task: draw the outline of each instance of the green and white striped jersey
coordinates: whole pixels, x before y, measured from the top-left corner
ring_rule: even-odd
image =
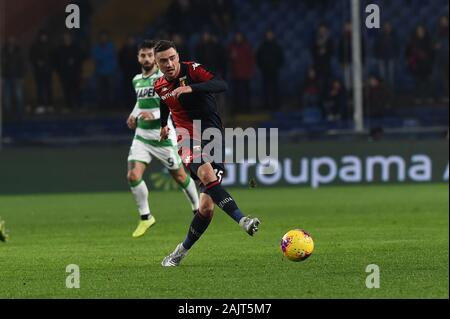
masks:
[[[170,136],[171,138],[165,141],[159,142],[160,136],[160,99],[154,90],[154,84],[163,74],[159,69],[157,72],[148,77],[144,77],[143,74],[136,75],[133,80],[133,85],[136,91],[137,101],[134,109],[131,115],[137,118],[136,138],[149,141],[153,146],[169,146],[174,145],[172,137],[175,138],[174,136]],[[153,113],[154,119],[149,121],[144,121],[138,117],[141,112],[149,112]],[[174,129],[170,129],[173,133]]]

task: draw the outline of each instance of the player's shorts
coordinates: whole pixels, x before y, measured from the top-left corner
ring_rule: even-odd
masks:
[[[202,184],[198,176],[197,175],[197,171],[200,166],[208,162],[210,163],[220,184],[222,182],[223,178],[226,173],[226,169],[224,163],[220,162],[213,161],[208,160],[208,156],[204,155],[202,151],[204,144],[203,142],[202,145],[194,146],[194,144],[191,140],[190,147],[180,147],[178,153],[181,157],[183,163],[190,173],[191,177],[197,184],[201,193],[206,193],[206,186]],[[223,147],[222,154],[225,154],[225,150]]]
[[[172,170],[177,170],[182,167],[182,163],[176,146],[155,146],[144,142],[134,138],[128,157],[128,162],[141,162],[148,165],[152,161],[153,157],[160,161],[167,169]]]

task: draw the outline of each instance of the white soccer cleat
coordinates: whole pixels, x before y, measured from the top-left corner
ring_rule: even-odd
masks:
[[[261,223],[258,218],[243,217],[239,223],[240,226],[251,236],[252,236],[259,230],[259,226]]]
[[[168,256],[164,258],[161,264],[162,266],[166,267],[170,267],[179,266],[180,263],[183,258],[187,255],[188,251],[182,246],[181,242],[172,253]]]

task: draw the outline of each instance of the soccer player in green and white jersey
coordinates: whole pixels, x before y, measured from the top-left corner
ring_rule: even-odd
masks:
[[[178,153],[175,129],[170,130],[173,132],[169,139],[160,141],[160,99],[154,91],[154,84],[162,75],[155,62],[154,51],[155,41],[146,40],[138,47],[138,60],[142,67],[142,74],[137,75],[132,81],[137,95],[137,104],[127,120],[127,124],[130,129],[137,130],[128,157],[128,172],[127,176],[131,191],[137,204],[141,219],[132,236],[135,238],[140,237],[155,223],[155,219],[150,210],[148,199],[148,189],[143,179],[143,175],[147,166],[155,156],[169,171],[173,178],[181,187],[189,201],[194,214],[199,208],[199,198],[195,183],[186,173]]]

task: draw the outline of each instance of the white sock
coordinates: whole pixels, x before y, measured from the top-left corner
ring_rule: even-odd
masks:
[[[152,215],[151,214],[148,201],[148,193],[149,195],[148,189],[145,182],[141,181],[139,184],[134,187],[131,187],[131,191],[133,195],[139,210],[140,216],[148,215]]]
[[[191,205],[192,210],[195,211],[199,209],[199,197],[195,183],[188,175],[189,182],[184,188],[182,185],[182,189],[184,193],[188,199]]]

